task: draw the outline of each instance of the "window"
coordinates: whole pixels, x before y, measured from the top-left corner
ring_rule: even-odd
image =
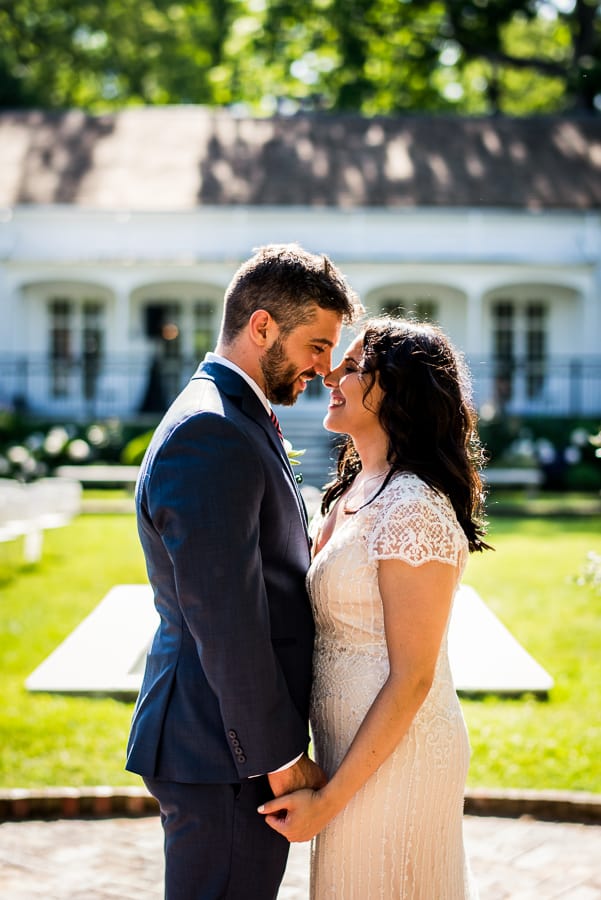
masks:
[[[183,370],[182,355],[182,305],[176,300],[154,296],[147,300],[142,307],[146,338],[150,340],[151,354],[147,379],[147,385],[142,404],[141,412],[163,412],[182,387]]]
[[[534,398],[540,395],[544,386],[546,374],[547,348],[547,310],[543,302],[530,302],[526,308],[526,386],[528,398]]]
[[[82,366],[83,394],[86,400],[91,400],[95,397],[97,383],[104,351],[104,332],[103,321],[104,311],[101,303],[90,301],[85,301],[82,308],[82,324],[83,328],[82,343]]]
[[[105,311],[103,302],[93,299],[54,296],[48,302],[49,328],[49,353],[51,364],[51,395],[55,398],[65,398],[82,394],[86,400],[94,400],[104,351],[105,335],[104,315]],[[81,386],[78,382],[77,374],[81,374]]]
[[[493,326],[492,339],[494,363],[496,401],[502,407],[517,396],[528,401],[536,400],[542,394],[547,374],[548,340],[548,307],[542,300],[528,300],[522,303],[509,299],[499,299],[492,305],[492,318]]]
[[[195,303],[193,310],[193,323],[194,357],[200,361],[208,351],[212,350],[215,342],[214,338],[213,325],[215,317],[215,308],[213,304],[209,302],[202,301]]]
[[[515,337],[514,306],[510,301],[499,301],[493,305],[493,346],[495,389],[496,401],[502,409],[511,398],[513,391],[513,381],[515,366],[514,349]]]
[[[210,299],[204,298],[197,284],[164,284],[145,288],[135,297],[149,353],[149,365],[146,388],[140,409],[144,412],[162,412],[181,389],[207,351],[211,350],[215,343],[215,318],[217,303]]]
[[[73,305],[68,299],[56,298],[49,303],[50,324],[49,335],[51,366],[51,388],[52,396],[58,398],[68,396],[69,390],[69,374],[73,350],[72,344],[73,340]]]

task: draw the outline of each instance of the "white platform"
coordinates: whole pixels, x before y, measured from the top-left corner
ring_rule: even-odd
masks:
[[[145,656],[159,620],[153,604],[151,588],[147,585],[126,584],[113,587],[98,605],[31,675],[26,681],[26,688],[31,691],[121,694],[136,694],[140,686]]]
[[[33,691],[106,694],[115,696],[136,694],[140,686],[145,656],[158,623],[158,616],[153,605],[150,586],[139,585],[119,585],[111,589],[98,606],[31,675],[26,682],[27,689]],[[546,693],[553,687],[553,679],[526,651],[484,603],[473,588],[463,585],[457,594],[449,635],[449,649],[456,690],[471,693],[495,692],[517,694],[525,692]]]
[[[476,591],[468,585],[462,585],[456,597],[449,632],[449,654],[455,685],[458,691],[480,693],[520,693],[529,692],[545,694],[553,687],[554,681],[547,671],[531,656],[482,600]]]

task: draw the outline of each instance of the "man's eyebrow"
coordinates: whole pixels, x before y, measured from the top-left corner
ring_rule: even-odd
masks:
[[[330,347],[334,347],[335,343],[331,340],[327,338],[318,337],[310,338],[310,343],[317,343],[324,344]]]

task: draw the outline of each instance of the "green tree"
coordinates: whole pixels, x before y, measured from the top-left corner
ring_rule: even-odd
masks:
[[[411,111],[528,114],[574,110],[597,112],[601,105],[601,0],[178,0],[12,0],[0,0],[0,105],[7,107],[80,107],[95,110],[133,104],[196,103],[220,105],[240,104],[258,114],[303,108],[383,114]]]
[[[1,106],[58,108],[71,106],[95,109],[132,103],[213,102],[213,92],[209,72],[222,61],[224,42],[229,31],[233,3],[228,0],[199,0],[183,3],[156,0],[0,0],[0,102]]]
[[[454,111],[472,113],[502,112],[520,114],[578,109],[595,112],[601,96],[601,0],[559,0],[560,4],[534,0],[322,0],[271,0],[267,7],[266,36],[260,40],[280,60],[288,58],[288,95],[305,97],[307,74],[313,89],[329,109],[359,109],[368,113],[391,113],[405,110]]]
[[[601,5],[598,0],[574,0],[568,5],[536,0],[446,0],[446,26],[449,37],[460,49],[460,65],[464,71],[471,62],[478,60],[485,65],[486,94],[492,110],[515,111],[516,95],[523,94],[517,110],[522,106],[536,112],[541,104],[539,93],[545,98],[541,106],[569,107],[593,112],[601,91]]]

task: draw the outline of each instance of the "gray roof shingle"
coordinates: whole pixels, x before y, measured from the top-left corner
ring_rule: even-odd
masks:
[[[182,210],[203,206],[236,206],[387,207],[469,207],[585,210],[601,208],[601,117],[512,119],[409,116],[368,118],[357,115],[302,115],[264,119],[240,118],[225,110],[184,106],[134,108],[94,117],[80,112],[5,111],[0,113],[0,205],[37,204],[70,204],[97,209]]]

